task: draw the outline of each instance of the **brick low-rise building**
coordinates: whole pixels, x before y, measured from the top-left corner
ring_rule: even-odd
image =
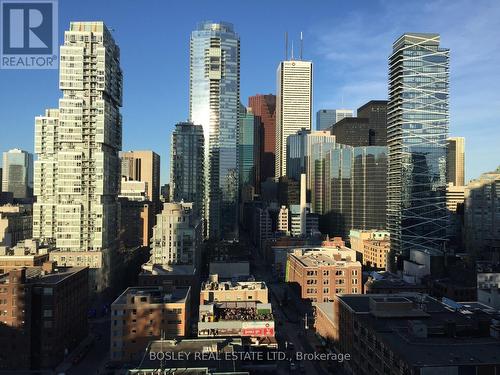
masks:
[[[332,301],[336,294],[354,294],[362,292],[362,280],[361,265],[358,261],[342,260],[339,254],[333,254],[323,251],[300,254],[289,254],[286,269],[286,282],[298,284],[300,291],[300,296],[304,299],[308,299],[314,302],[323,302]]]
[[[187,336],[189,326],[190,287],[161,287],[131,287],[126,289],[113,303],[111,307],[111,361],[131,361],[140,359],[149,342],[163,338],[174,338]]]
[[[416,293],[394,295],[345,295],[337,297],[334,323],[336,327],[333,332],[337,353],[350,353],[350,361],[343,361],[344,369],[348,374],[359,375],[385,374],[389,375],[456,374],[498,374],[500,367],[500,335],[499,314],[494,312],[486,306],[476,303],[446,305],[431,297]]]
[[[219,282],[218,275],[210,275],[209,280],[201,284],[200,299],[200,305],[207,304],[213,302],[253,301],[256,301],[262,303],[268,303],[268,288],[264,282],[256,281],[247,281],[237,282],[227,281]]]
[[[390,235],[387,231],[373,230],[350,230],[350,242],[351,248],[357,252],[360,256],[364,266],[375,269],[383,270],[387,268],[388,258],[390,250]]]
[[[0,370],[43,369],[52,369],[62,362],[67,353],[71,352],[88,334],[87,321],[88,299],[88,267],[59,267],[53,262],[45,262],[42,267],[19,268],[11,270],[0,278]]]

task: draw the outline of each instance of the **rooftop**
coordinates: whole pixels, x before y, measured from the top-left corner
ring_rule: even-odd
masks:
[[[213,291],[236,290],[267,290],[267,286],[266,286],[265,282],[257,281],[246,281],[242,282],[238,281],[207,281],[202,283],[201,288],[202,291]]]
[[[374,298],[369,295],[348,295],[338,296],[341,303],[349,308],[357,315],[356,319],[364,327],[368,328],[381,341],[411,365],[418,366],[462,365],[500,363],[500,339],[490,336],[490,327],[500,320],[500,314],[480,303],[444,304],[429,296],[417,293],[405,293],[396,295],[378,295]]]
[[[150,304],[180,303],[185,303],[189,293],[190,287],[178,287],[166,289],[160,286],[156,287],[128,287],[113,303],[113,305],[118,304],[127,304],[128,297],[146,297],[145,301],[134,299],[134,304],[139,304],[142,302],[146,302]]]
[[[57,284],[62,281],[71,276],[87,268],[87,267],[56,267],[53,271],[49,273],[43,270],[42,266],[36,266],[32,267],[23,267],[25,270],[26,279],[26,283],[33,283],[47,285],[52,285]],[[0,276],[0,283],[7,283],[8,273]]]
[[[249,372],[241,372],[235,371],[235,364],[238,370],[238,361],[226,360],[219,360],[215,357],[215,353],[219,353],[220,357],[224,358],[224,353],[239,352],[243,351],[242,342],[240,338],[195,338],[197,339],[165,340],[151,341],[147,347],[146,352],[138,368],[143,371],[148,370],[152,370],[157,371],[162,362],[159,360],[152,360],[148,352],[157,353],[164,352],[179,353],[205,353],[203,358],[196,357],[192,354],[188,358],[182,357],[186,359],[169,360],[167,365],[163,361],[163,370],[172,369],[182,369],[182,374],[209,374],[214,373],[235,374],[249,374]],[[139,373],[136,369],[128,373]]]
[[[404,289],[406,288],[414,290],[417,288],[424,290],[426,287],[414,284],[412,284],[407,282],[398,276],[390,272],[384,271],[382,272],[371,272],[368,280],[365,284],[369,284],[371,289],[378,289],[393,288]]]
[[[206,305],[200,305],[200,322],[211,321],[270,321],[274,320],[272,312],[272,308],[270,303],[259,303],[247,301],[243,301],[241,302],[213,303]]]
[[[339,267],[356,266],[362,266],[359,262],[355,261],[341,260],[337,260],[331,255],[324,252],[307,252],[302,255],[298,254],[291,254],[288,256],[296,258],[304,267],[316,267],[335,266]]]

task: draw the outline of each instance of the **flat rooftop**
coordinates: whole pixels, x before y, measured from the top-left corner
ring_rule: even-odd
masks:
[[[220,281],[214,282],[206,281],[201,284],[201,291],[223,291],[228,290],[226,291],[233,290],[267,290],[267,286],[266,286],[265,282],[259,281]]]
[[[20,267],[26,269],[26,283],[32,283],[48,285],[54,285],[79,272],[83,270],[88,267],[56,267],[54,271],[50,273],[44,273],[41,266],[37,266],[31,267]],[[0,277],[0,283],[6,282],[8,273],[6,273]]]
[[[175,287],[170,290],[160,287],[148,287],[130,287],[125,290],[112,304],[127,304],[127,296],[142,297],[149,297],[151,304],[180,303],[185,303],[188,296],[189,291],[190,287]]]
[[[165,340],[151,341],[146,349],[146,352],[137,368],[129,370],[129,374],[142,373],[141,371],[150,370],[157,371],[161,367],[163,371],[168,370],[179,369],[182,374],[210,374],[214,373],[221,374],[245,375],[251,373],[246,371],[237,371],[241,368],[240,361],[220,360],[214,357],[217,352],[221,358],[226,358],[224,353],[243,352],[243,347],[241,338],[195,338],[197,339]],[[154,359],[147,353],[161,353],[180,353],[184,354],[181,358],[167,361],[165,360]],[[204,357],[200,359],[200,353],[204,353]],[[186,353],[190,353],[189,357],[184,356]]]
[[[444,366],[500,363],[500,340],[490,336],[489,328],[493,319],[499,319],[500,315],[483,305],[474,303],[464,304],[458,309],[452,308],[429,296],[417,293],[406,293],[395,295],[376,295],[375,301],[389,304],[375,308],[377,312],[386,309],[387,317],[373,311],[373,296],[367,295],[343,295],[338,297],[342,304],[349,306],[355,313],[360,324],[376,334],[378,339],[391,347],[393,351],[406,361],[414,366]],[[426,328],[427,335],[423,336],[415,335],[409,327],[414,323]],[[408,316],[402,307],[406,302],[411,304]],[[422,313],[420,317],[416,317],[412,314],[419,309]],[[395,305],[393,314],[391,304]]]
[[[320,267],[331,266],[344,267],[353,265],[357,265],[362,266],[359,262],[355,261],[337,260],[332,256],[326,253],[318,252],[311,253],[306,253],[302,255],[296,254],[292,254],[289,256],[295,258],[306,267]]]

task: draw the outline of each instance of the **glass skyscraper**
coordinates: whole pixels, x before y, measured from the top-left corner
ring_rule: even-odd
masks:
[[[388,142],[389,151],[387,224],[391,237],[391,249],[397,254],[407,255],[410,249],[442,249],[446,238],[447,215],[445,194],[446,186],[446,143],[449,125],[448,110],[449,84],[449,50],[439,47],[440,35],[434,34],[407,33],[394,42],[392,54],[389,59]]]
[[[239,174],[240,188],[245,185],[256,186],[256,177],[258,173],[256,169],[259,165],[257,158],[258,156],[258,144],[256,145],[258,138],[258,123],[250,108],[248,110],[243,106],[241,106],[239,116],[239,140],[238,144],[239,150],[238,156],[239,158]]]
[[[235,32],[232,24],[223,22],[217,23],[206,21],[198,25],[197,29],[192,32],[190,42],[190,121],[203,127],[205,143],[205,215],[208,237],[219,239],[233,239],[238,237],[237,223],[238,205],[238,161],[237,152],[238,130],[238,115],[240,100],[240,38]]]
[[[344,118],[349,117],[353,117],[353,111],[348,109],[323,109],[316,112],[316,130],[325,130],[330,127]]]
[[[13,198],[19,199],[32,198],[33,194],[33,155],[25,151],[18,149],[13,149],[3,153],[3,161],[2,188],[0,191],[12,193]]]
[[[193,206],[192,211],[198,218],[202,218],[204,197],[204,138],[202,126],[193,124],[188,122],[181,122],[176,125],[171,140],[170,174],[171,198],[173,202],[192,202]]]
[[[382,146],[353,147],[337,144],[336,148],[330,147],[319,154],[317,145],[313,151],[315,168],[315,180],[322,183],[322,187],[316,187],[315,205],[321,208],[325,229],[329,235],[335,235],[347,238],[351,229],[384,229],[386,222],[386,200],[387,148]]]

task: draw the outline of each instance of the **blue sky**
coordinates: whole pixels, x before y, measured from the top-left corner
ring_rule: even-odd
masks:
[[[198,22],[204,20],[222,20],[232,22],[241,38],[241,99],[246,105],[248,96],[258,93],[274,93],[276,84],[275,74],[277,65],[284,54],[284,31],[298,44],[300,30],[304,32],[304,58],[314,62],[314,109],[346,107],[355,109],[370,99],[387,99],[387,60],[394,40],[404,32],[440,32],[442,46],[451,49],[450,135],[466,137],[466,171],[468,179],[495,168],[500,164],[499,152],[500,142],[500,0],[415,1],[387,0],[360,1],[314,0],[190,1],[87,0],[83,1],[59,0],[59,41],[63,41],[63,33],[71,21],[103,20],[113,31],[114,36],[121,49],[121,63],[124,74],[123,129],[123,150],[152,149],[162,156],[162,183],[167,181],[170,135],[175,123],[188,118],[189,34]],[[17,146],[33,152],[33,137],[34,117],[43,113],[45,108],[57,106],[59,95],[57,70],[0,70],[0,152]]]

